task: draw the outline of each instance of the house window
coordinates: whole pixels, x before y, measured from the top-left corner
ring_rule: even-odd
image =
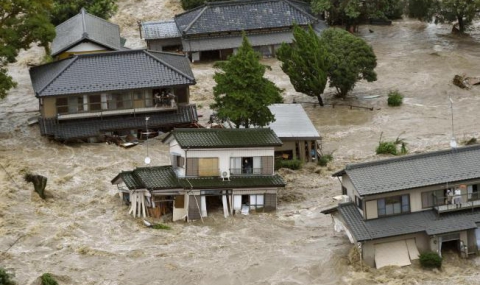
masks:
[[[75,113],[79,112],[84,111],[83,100],[83,96],[79,96],[75,97],[69,97],[68,100],[69,109],[69,113]]]
[[[468,197],[467,197],[469,201],[479,200],[480,199],[479,188],[477,184],[473,185],[468,185],[467,187],[467,191]]]
[[[273,175],[274,163],[273,156],[256,156],[254,157],[231,157],[230,162],[230,173],[233,175]]]
[[[377,202],[378,216],[386,216],[399,214],[406,213],[410,212],[409,199],[409,195],[399,195],[401,196],[386,197],[388,198],[378,199]]]
[[[220,172],[218,166],[218,158],[187,158],[186,163],[186,176],[219,176]]]
[[[68,98],[56,98],[56,104],[57,114],[64,114],[68,113],[69,109],[68,104]]]
[[[89,106],[89,110],[96,111],[98,111],[102,109],[101,102],[101,95],[89,95],[88,98]]]
[[[174,167],[179,167],[183,168],[184,166],[184,159],[183,157],[178,155],[174,155],[173,158]]]
[[[361,210],[363,210],[363,199],[357,196],[355,196],[355,203],[357,207]]]
[[[444,190],[437,190],[433,191],[423,192],[421,194],[422,204],[422,208],[431,208],[435,206],[443,205],[445,204],[448,197],[444,194]]]

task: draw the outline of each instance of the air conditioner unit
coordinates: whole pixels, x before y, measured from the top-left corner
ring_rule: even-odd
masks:
[[[225,181],[225,179],[229,181],[230,181],[230,172],[227,170],[223,170],[222,169],[221,174],[222,181]]]

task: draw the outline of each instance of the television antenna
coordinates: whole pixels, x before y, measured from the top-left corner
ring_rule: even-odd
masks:
[[[148,121],[150,117],[145,117],[146,127],[146,140],[145,145],[146,143],[146,155],[145,160],[144,160],[146,165],[149,165],[151,161],[151,160],[149,156],[148,149],[148,134],[149,136],[148,127]]]

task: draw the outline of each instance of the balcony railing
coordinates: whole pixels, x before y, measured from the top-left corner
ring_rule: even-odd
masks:
[[[480,207],[480,197],[479,193],[469,193],[471,194],[466,194],[446,196],[434,196],[434,203],[435,201],[434,209],[439,213],[455,211],[468,209],[472,209]]]
[[[140,114],[161,111],[176,110],[178,107],[163,106],[158,107],[145,107],[139,108],[119,109],[111,110],[113,109],[95,110],[85,111],[73,113],[61,114],[57,115],[58,120],[75,119],[88,118],[109,116],[118,115]]]
[[[230,175],[238,176],[245,175],[261,175],[262,173],[262,168],[231,168],[230,171]]]

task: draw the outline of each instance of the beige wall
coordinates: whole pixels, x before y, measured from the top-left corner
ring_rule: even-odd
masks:
[[[56,102],[54,97],[47,97],[43,98],[43,107],[41,111],[42,114],[44,118],[47,118],[56,117],[56,107],[55,102]]]
[[[378,218],[377,204],[377,200],[371,200],[365,202],[365,218],[368,219],[373,219]]]

